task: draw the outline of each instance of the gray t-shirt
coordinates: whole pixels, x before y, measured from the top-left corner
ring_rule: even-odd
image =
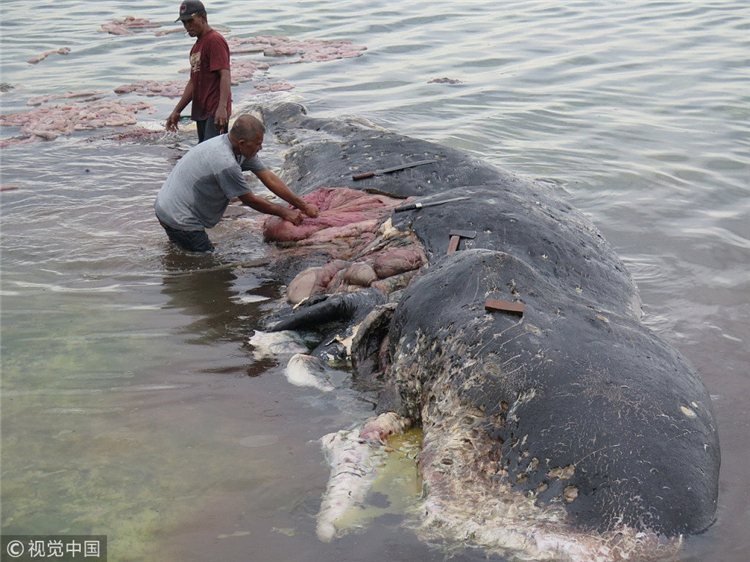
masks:
[[[261,172],[268,169],[257,156],[249,160],[241,156],[235,156],[228,135],[224,134],[205,141],[192,148],[177,163],[158,193],[155,204],[155,212],[158,219],[174,229],[191,231],[214,227],[222,217],[231,199],[250,192],[250,188],[243,175],[243,171]]]

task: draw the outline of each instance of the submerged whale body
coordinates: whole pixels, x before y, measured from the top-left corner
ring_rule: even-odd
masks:
[[[379,388],[379,412],[393,412],[423,428],[424,437],[419,466],[426,488],[422,529],[440,529],[440,537],[466,540],[533,555],[563,552],[583,560],[592,553],[617,560],[611,538],[626,529],[660,538],[701,532],[713,523],[718,493],[719,445],[710,397],[697,373],[673,347],[641,323],[638,291],[625,267],[591,222],[557,195],[553,187],[515,176],[456,150],[355,123],[311,118],[299,104],[261,110],[267,126],[280,141],[296,143],[287,155],[283,175],[303,195],[322,187],[366,190],[425,203],[463,196],[469,199],[399,213],[384,207],[379,229],[351,242],[349,255],[342,256],[336,246],[286,243],[274,268],[287,284],[302,273],[341,259],[340,272],[357,263],[375,264],[379,250],[397,243],[402,252],[417,248],[425,258],[404,282],[387,287],[380,278],[364,289],[346,283],[346,274],[331,274],[308,300],[279,314],[278,329],[311,328],[351,331],[347,346],[357,378]],[[352,174],[428,158],[436,162],[356,182]],[[602,533],[611,541],[587,551],[582,541],[562,539],[565,529]],[[476,231],[474,237],[461,240],[458,252],[447,254],[452,229]],[[523,313],[486,307],[491,298],[523,304]],[[510,511],[524,519],[541,521],[533,532],[512,526]]]

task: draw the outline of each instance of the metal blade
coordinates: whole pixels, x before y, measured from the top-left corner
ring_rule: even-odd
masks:
[[[440,205],[453,202],[467,200],[471,198],[464,196],[465,197],[460,197],[448,199],[440,201],[429,202],[427,203],[422,203],[420,207],[428,207]]]
[[[436,201],[424,203],[417,202],[411,203],[395,208],[393,212],[402,212],[412,210],[417,210],[422,208],[436,206],[444,204],[453,202],[467,200],[471,198],[467,196],[463,196],[465,197],[460,197],[448,199],[440,201]]]
[[[378,175],[392,172],[410,168],[422,165],[436,162],[436,159],[428,159],[430,160],[425,160],[403,164],[396,166],[380,170],[373,172]]]

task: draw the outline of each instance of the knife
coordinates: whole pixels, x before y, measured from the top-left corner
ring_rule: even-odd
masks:
[[[470,197],[458,197],[444,200],[424,203],[417,202],[411,203],[395,208],[393,212],[400,212],[412,210],[418,210],[426,207],[430,207],[444,204],[452,202],[466,200],[470,199]]]
[[[400,165],[380,170],[358,174],[352,176],[352,180],[359,180],[369,178],[377,175],[381,175],[414,167],[431,163],[435,163],[436,159],[429,159]]]

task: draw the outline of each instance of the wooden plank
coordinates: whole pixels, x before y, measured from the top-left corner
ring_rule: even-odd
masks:
[[[492,298],[486,299],[485,310],[490,311],[500,311],[513,313],[523,315],[525,305],[520,302],[511,302]]]
[[[447,254],[451,254],[457,250],[460,242],[460,236],[451,236]]]

